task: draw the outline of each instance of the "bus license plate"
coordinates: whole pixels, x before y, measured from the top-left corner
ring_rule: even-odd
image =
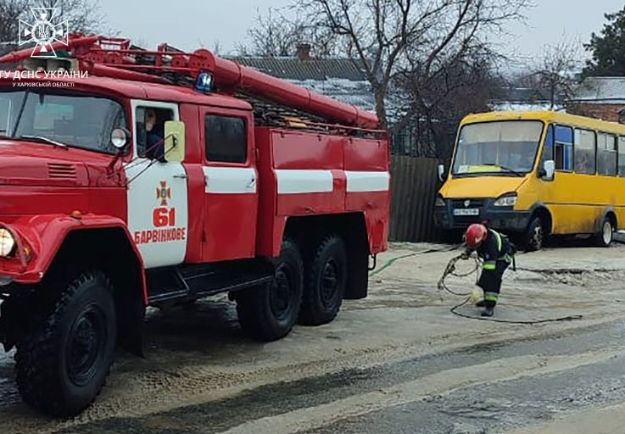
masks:
[[[479,209],[477,208],[469,208],[465,209],[454,209],[452,213],[456,216],[478,216],[479,214]]]

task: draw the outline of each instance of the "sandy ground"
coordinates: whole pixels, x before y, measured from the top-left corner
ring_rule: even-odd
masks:
[[[223,297],[200,303],[191,310],[152,311],[147,321],[147,356],[144,360],[120,353],[106,387],[94,406],[75,419],[60,421],[40,417],[20,402],[12,376],[12,354],[0,353],[0,432],[26,433],[71,432],[102,432],[93,424],[119,419],[149,420],[146,426],[168,432],[168,419],[159,415],[178,409],[231,399],[258,387],[299,381],[356,369],[364,370],[471,347],[541,337],[599,326],[625,317],[625,246],[619,244],[607,249],[585,247],[581,244],[518,255],[518,271],[507,273],[496,318],[508,320],[539,320],[571,315],[584,315],[581,320],[525,326],[464,319],[450,313],[449,308],[461,302],[464,298],[438,293],[436,284],[448,260],[458,253],[447,246],[427,244],[394,244],[389,252],[378,257],[378,270],[371,274],[370,296],[364,300],[346,302],[337,320],[331,324],[315,328],[298,326],[286,339],[268,344],[260,344],[249,340],[240,332],[232,304]],[[430,396],[485,382],[482,372],[486,369],[493,373],[491,380],[506,381],[523,376],[544,375],[603,361],[621,355],[625,349],[619,346],[569,355],[538,356],[526,355],[476,363],[467,362],[465,366],[394,384],[379,391],[369,391],[284,413],[281,419],[246,416],[229,421],[230,432],[294,432],[321,429],[342,419],[422,400]],[[610,419],[615,427],[602,432],[621,432],[623,407],[615,405],[604,408],[586,408],[583,413],[562,414],[522,432],[543,433],[596,432],[592,430],[574,431],[570,426],[580,426],[577,420]],[[475,277],[451,280],[449,286],[458,291],[471,292]],[[458,311],[477,318],[479,311],[468,304]],[[460,271],[469,270],[472,265],[469,260],[459,265]],[[192,432],[217,432],[205,426]]]

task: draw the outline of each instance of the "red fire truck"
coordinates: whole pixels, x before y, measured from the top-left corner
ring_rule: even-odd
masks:
[[[313,326],[333,321],[343,300],[367,297],[368,267],[387,246],[389,215],[389,161],[387,137],[375,115],[219,57],[204,49],[186,54],[165,44],[152,51],[143,50],[120,38],[74,36],[63,50],[66,58],[47,60],[31,58],[31,50],[11,53],[0,58],[0,63],[18,65],[16,69],[0,73],[0,338],[6,350],[15,347],[17,385],[24,400],[33,407],[52,416],[73,416],[89,406],[105,383],[116,345],[141,356],[145,306],[168,307],[225,291],[235,301],[241,328],[257,339],[271,341],[287,335],[296,322]]]

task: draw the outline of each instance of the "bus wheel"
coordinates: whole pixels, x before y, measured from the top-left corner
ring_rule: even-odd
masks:
[[[595,235],[595,242],[598,246],[603,247],[609,247],[613,240],[614,228],[613,224],[610,218],[606,216],[603,221],[601,227],[601,231]]]
[[[540,217],[536,216],[531,221],[529,225],[525,234],[524,241],[525,249],[527,252],[540,250],[544,246],[545,235],[544,226],[542,221]]]

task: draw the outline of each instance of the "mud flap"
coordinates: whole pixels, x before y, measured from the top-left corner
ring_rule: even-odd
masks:
[[[348,272],[347,281],[344,299],[353,300],[366,298],[368,294],[368,272],[369,260],[368,249],[349,249],[347,260]]]
[[[140,297],[131,295],[124,297],[118,297],[116,305],[118,316],[118,343],[121,348],[138,357],[145,357],[144,350],[144,327],[145,305]]]
[[[15,345],[19,335],[17,326],[16,325],[21,315],[15,309],[11,309],[12,300],[4,300],[0,306],[0,341],[3,344],[5,352],[10,351]]]
[[[33,298],[38,293],[31,288],[20,287],[13,291],[9,291],[10,295],[3,297],[0,306],[0,341],[3,345],[6,352],[10,351],[23,337],[29,334],[47,312],[44,303],[34,304]]]

